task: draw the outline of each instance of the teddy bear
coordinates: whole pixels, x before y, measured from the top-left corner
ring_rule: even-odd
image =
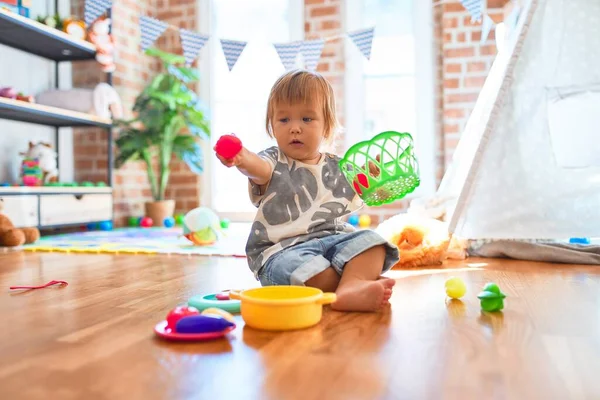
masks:
[[[96,47],[96,60],[102,67],[102,71],[106,73],[111,73],[115,71],[116,67],[114,60],[114,54],[115,48],[113,39],[110,33],[111,18],[101,18],[96,20],[91,27],[88,35],[90,40]]]
[[[408,214],[398,214],[384,221],[377,227],[376,231],[387,240],[398,248],[399,254],[399,260],[392,268],[396,269],[422,267],[442,264],[447,257],[447,252],[450,242],[450,234],[448,233],[447,224],[434,218],[429,218],[419,217]]]
[[[15,247],[36,242],[40,237],[40,233],[38,229],[33,227],[27,228],[15,228],[8,216],[3,214],[4,206],[4,201],[0,198],[0,247]]]

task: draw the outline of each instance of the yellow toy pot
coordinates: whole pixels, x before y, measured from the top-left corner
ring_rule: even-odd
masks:
[[[293,330],[311,327],[319,323],[322,316],[322,305],[334,303],[337,296],[333,293],[325,293],[316,288],[300,286],[269,286],[241,291],[230,291],[230,298],[241,300],[241,314],[246,324],[250,327],[263,330],[276,331]]]

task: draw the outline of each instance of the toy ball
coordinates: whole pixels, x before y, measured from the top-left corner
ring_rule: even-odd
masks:
[[[184,216],[183,214],[177,214],[175,217],[175,221],[176,225],[180,225],[179,226],[183,224]]]
[[[140,219],[139,219],[135,217],[129,217],[128,220],[128,226],[131,227],[135,227],[139,225]]]
[[[151,218],[147,217],[143,217],[140,223],[140,226],[145,228],[149,228],[153,226],[153,221]]]
[[[369,187],[368,179],[366,175],[362,173],[359,173],[353,182],[353,186],[356,192],[359,196],[362,195],[362,191],[361,186],[365,188]]]
[[[88,225],[86,226],[88,230],[93,230],[97,229],[97,224],[95,223],[88,223],[90,224],[86,224]]]
[[[164,219],[163,224],[165,227],[170,228],[174,226],[175,224],[175,219],[172,217],[168,217]]]
[[[113,225],[112,221],[103,221],[99,223],[99,229],[103,231],[109,231],[113,229]]]
[[[493,283],[486,284],[481,293],[479,293],[477,297],[480,299],[480,303],[481,307],[484,311],[492,312],[501,311],[504,307],[504,298],[507,296],[501,292],[497,284]]]
[[[359,226],[362,228],[366,228],[370,226],[371,224],[371,218],[369,215],[365,214],[364,214],[359,217]]]
[[[229,219],[225,218],[221,220],[220,225],[222,229],[227,229],[229,227],[230,221]]]
[[[233,134],[228,135],[224,135],[219,138],[215,146],[215,151],[222,157],[226,159],[231,159],[235,157],[242,149],[242,145],[241,140]]]
[[[180,318],[176,323],[175,328],[176,333],[196,334],[201,333],[210,333],[223,331],[236,325],[232,322],[219,316],[211,315],[191,315]]]
[[[199,207],[192,210],[185,215],[183,225],[184,236],[193,243],[197,245],[211,245],[217,241],[221,230],[220,220],[216,213],[207,207]]]
[[[358,226],[359,222],[359,216],[357,215],[351,215],[348,219],[349,224],[351,224],[353,226]]]
[[[460,278],[456,277],[450,277],[445,283],[446,294],[451,298],[458,299],[464,296],[467,291],[465,283]]]
[[[192,315],[199,315],[199,310],[194,307],[188,306],[179,306],[174,309],[168,314],[166,319],[167,323],[167,327],[172,330],[175,330],[176,325],[179,320],[184,317]]]
[[[207,308],[200,313],[203,315],[211,315],[221,317],[229,321],[234,323],[235,321],[233,315],[226,311],[218,308]]]

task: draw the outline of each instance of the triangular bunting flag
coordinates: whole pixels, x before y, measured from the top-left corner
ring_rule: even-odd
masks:
[[[489,15],[485,14],[483,18],[482,27],[482,34],[480,44],[484,44],[487,40],[491,31],[495,24],[494,22]]]
[[[470,13],[472,22],[479,21],[481,20],[483,12],[483,2],[486,0],[460,0],[462,5]]]
[[[85,3],[84,17],[86,26],[90,26],[97,19],[106,12],[106,10],[112,7],[112,0],[86,0]]]
[[[358,48],[363,55],[370,61],[371,50],[374,33],[374,28],[369,28],[367,29],[359,30],[347,34],[352,40]]]
[[[247,42],[231,40],[224,39],[220,39],[222,47],[226,60],[230,72],[232,70],[241,54],[246,46]]]
[[[301,42],[297,41],[297,42],[273,44],[277,53],[278,54],[283,65],[286,70],[290,70],[294,68],[296,59],[301,46]]]
[[[180,28],[180,35],[184,56],[186,60],[186,63],[188,66],[192,64],[194,60],[198,57],[199,53],[208,40],[209,36],[200,34],[195,32]]]
[[[316,70],[325,42],[324,39],[316,39],[314,40],[308,40],[301,43],[300,51],[303,55],[306,66],[307,69],[312,71]]]
[[[162,35],[167,28],[168,24],[153,18],[145,16],[140,16],[141,42],[141,46],[143,51],[147,50],[148,48],[152,46],[157,39]]]

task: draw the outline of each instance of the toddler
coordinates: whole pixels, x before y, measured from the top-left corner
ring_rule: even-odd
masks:
[[[278,79],[271,90],[267,105],[266,130],[278,144],[257,154],[244,148],[232,159],[217,158],[227,167],[235,167],[249,178],[249,193],[251,201],[258,209],[247,243],[246,251],[250,268],[263,285],[305,285],[336,293],[337,300],[331,308],[342,311],[376,311],[389,303],[395,281],[381,277],[399,258],[397,248],[371,230],[356,231],[352,226],[342,221],[342,217],[362,208],[362,202],[342,173],[339,167],[340,157],[322,151],[323,147],[332,141],[338,125],[333,91],[328,81],[317,73],[300,70],[286,73]]]

